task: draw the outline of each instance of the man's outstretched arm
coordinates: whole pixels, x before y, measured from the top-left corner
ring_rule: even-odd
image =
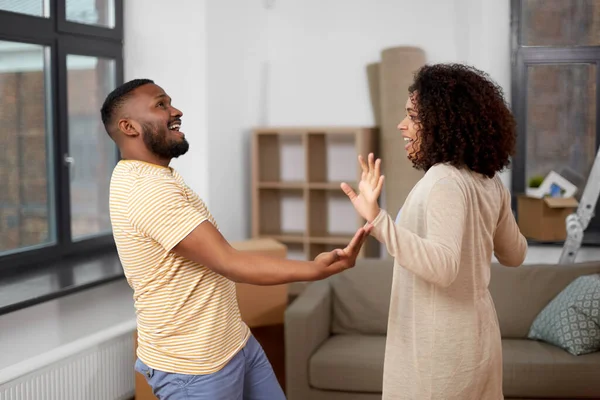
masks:
[[[254,254],[236,250],[230,245],[213,224],[206,220],[198,225],[195,229],[175,246],[172,251],[188,259],[205,266],[233,281],[259,285],[273,285],[298,281],[309,281],[320,280],[354,266],[358,254],[371,228],[363,227],[358,230],[346,248],[338,249],[328,253],[322,253],[312,261],[299,261]]]
[[[209,214],[205,207],[194,207],[187,198],[180,184],[172,177],[156,176],[144,176],[135,183],[129,193],[126,216],[135,229],[141,234],[156,241],[167,251],[171,251],[208,268],[234,281],[262,285],[271,285],[297,281],[310,281],[322,279],[353,266],[359,251],[371,227],[359,229],[347,247],[320,255],[313,261],[295,261],[241,252],[233,248],[210,221]]]

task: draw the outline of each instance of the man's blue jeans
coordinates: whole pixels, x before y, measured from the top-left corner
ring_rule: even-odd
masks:
[[[155,395],[160,400],[285,400],[285,396],[278,382],[271,366],[262,348],[253,336],[250,337],[245,347],[236,354],[225,367],[215,373],[207,375],[188,375],[163,372],[146,366],[139,358],[135,365],[135,370],[145,376]]]

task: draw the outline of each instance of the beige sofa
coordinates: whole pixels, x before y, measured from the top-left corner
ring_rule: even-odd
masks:
[[[379,259],[360,260],[355,268],[337,276],[310,285],[287,309],[285,319],[286,363],[286,391],[289,400],[370,400],[381,399],[383,366],[389,297],[391,289],[392,265],[391,260]],[[490,288],[496,307],[503,339],[504,395],[508,399],[600,399],[600,352],[576,357],[555,346],[526,339],[531,324],[542,308],[577,276],[600,272],[600,261],[567,266],[547,265],[522,266],[514,269],[493,264]]]

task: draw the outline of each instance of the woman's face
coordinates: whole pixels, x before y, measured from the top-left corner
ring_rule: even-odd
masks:
[[[417,111],[416,106],[411,98],[415,96],[409,96],[405,106],[406,112],[406,116],[400,123],[397,128],[399,129],[405,142],[405,149],[410,160],[414,161],[420,148],[420,136]]]

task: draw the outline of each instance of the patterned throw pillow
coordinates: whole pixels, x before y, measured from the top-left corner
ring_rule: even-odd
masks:
[[[600,351],[600,274],[594,274],[579,277],[572,282],[551,301],[540,313],[533,322],[528,335],[529,339],[540,340],[555,345],[574,355],[580,355]]]

